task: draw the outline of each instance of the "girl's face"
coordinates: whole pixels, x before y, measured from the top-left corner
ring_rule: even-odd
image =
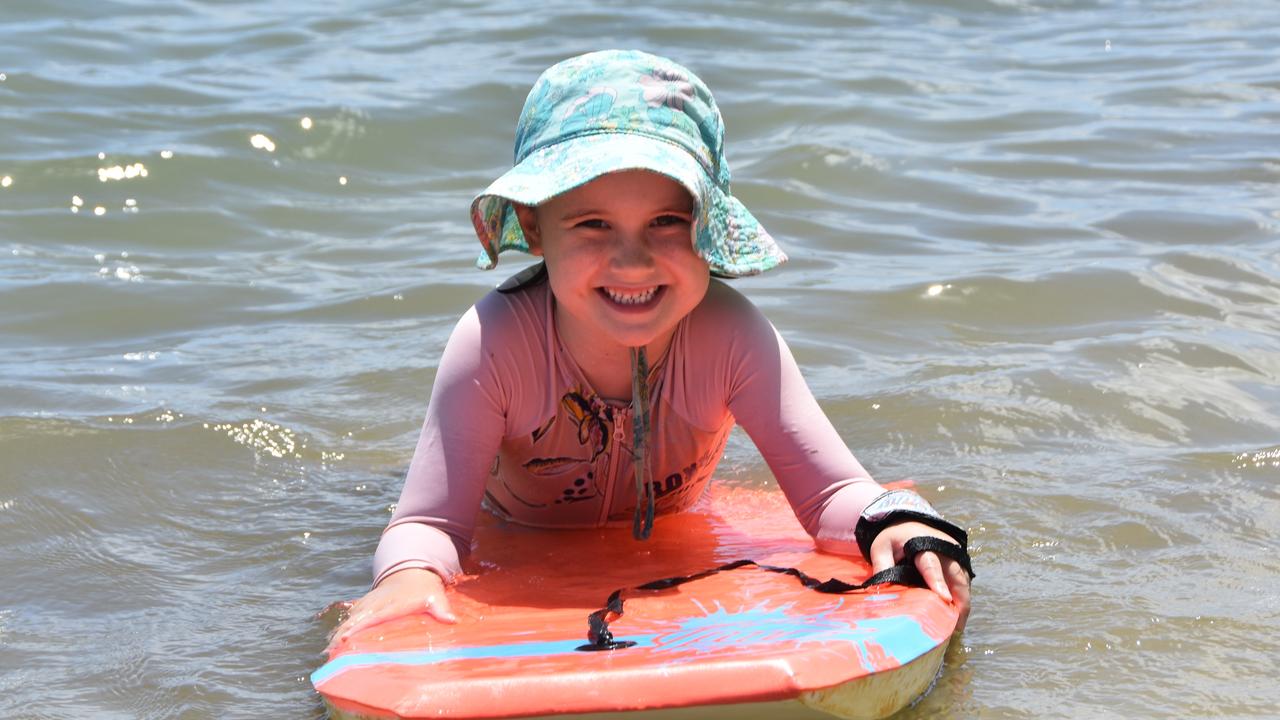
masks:
[[[562,338],[571,345],[609,343],[613,348],[597,347],[592,349],[613,350],[619,346],[663,349],[677,323],[702,301],[709,285],[709,265],[692,248],[693,199],[682,185],[664,175],[638,170],[610,173],[534,207],[515,206],[531,250],[544,258],[557,307],[556,321]]]

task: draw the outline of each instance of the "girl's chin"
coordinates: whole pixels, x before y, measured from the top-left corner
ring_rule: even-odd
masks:
[[[621,348],[627,349],[639,347],[643,347],[647,348],[653,345],[657,342],[657,338],[623,338],[611,337],[613,344]]]
[[[651,330],[639,331],[635,329],[625,330],[612,329],[614,330],[603,330],[601,334],[601,340],[623,348],[644,347],[648,348],[656,344],[661,344],[669,340],[672,330]]]

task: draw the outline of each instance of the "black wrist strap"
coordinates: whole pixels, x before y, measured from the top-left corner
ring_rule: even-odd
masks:
[[[864,557],[870,561],[870,548],[877,536],[888,527],[905,522],[918,522],[945,533],[955,540],[967,561],[968,535],[962,528],[937,516],[910,510],[895,510],[874,521],[861,518],[855,528],[855,539]],[[961,561],[972,578],[974,574],[968,562]],[[953,559],[961,560],[951,555],[947,555]]]
[[[968,575],[971,580],[976,577],[967,548],[942,539],[930,536],[917,536],[907,541],[903,546],[904,554],[904,560],[913,560],[915,556],[923,552],[932,552],[949,558],[958,562]],[[914,562],[911,566],[914,568]]]

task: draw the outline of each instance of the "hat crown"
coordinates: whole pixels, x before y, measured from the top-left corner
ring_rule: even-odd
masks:
[[[713,181],[727,192],[731,175],[723,156],[724,132],[722,118],[708,87],[687,68],[664,58],[637,51],[608,50],[574,57],[552,66],[539,77],[525,101],[517,126],[515,148],[516,165],[538,150],[579,137],[605,133],[627,133],[647,136],[676,145],[694,157]]]

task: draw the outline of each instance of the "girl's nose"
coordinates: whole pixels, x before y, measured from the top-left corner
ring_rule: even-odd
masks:
[[[643,231],[633,232],[618,232],[611,263],[615,269],[635,269],[646,270],[654,266],[653,249]]]

